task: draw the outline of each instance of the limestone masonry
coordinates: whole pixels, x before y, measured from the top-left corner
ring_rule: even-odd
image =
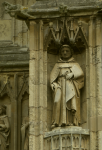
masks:
[[[0,150],[102,150],[102,0],[51,0],[7,0],[9,1],[0,0]]]

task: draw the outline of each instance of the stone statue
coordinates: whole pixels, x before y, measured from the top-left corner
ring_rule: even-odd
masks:
[[[2,150],[6,150],[6,149],[9,145],[9,138],[10,128],[9,124],[8,117],[6,114],[6,106],[4,105],[0,105],[0,149]]]
[[[54,100],[53,109],[52,124],[52,128],[60,126],[79,126],[80,124],[80,90],[84,85],[84,74],[80,66],[79,65],[72,56],[73,52],[73,51],[69,45],[63,45],[60,50],[61,56],[61,57],[57,63],[55,65],[51,73],[50,77],[50,81],[51,87],[53,91]]]
[[[22,142],[22,150],[29,150],[29,118],[27,117],[25,118],[24,118],[22,127],[21,128]]]

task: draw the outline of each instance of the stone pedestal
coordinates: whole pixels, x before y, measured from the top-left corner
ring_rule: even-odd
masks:
[[[89,150],[89,130],[87,129],[83,129],[80,127],[70,126],[72,127],[62,128],[57,128],[52,131],[48,132],[45,133],[44,138],[44,144],[45,150],[56,150],[54,149],[59,150]]]

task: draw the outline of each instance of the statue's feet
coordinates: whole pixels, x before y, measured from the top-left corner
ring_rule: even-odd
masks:
[[[52,129],[55,128],[55,124],[52,124],[51,127]]]
[[[70,123],[70,126],[73,126],[73,123]]]
[[[72,125],[74,124],[69,122],[67,126],[74,126]]]
[[[52,124],[51,128],[54,129],[52,128],[58,127],[60,126],[56,123],[54,123],[55,124]]]
[[[59,127],[59,124],[55,123],[55,126],[58,127]]]

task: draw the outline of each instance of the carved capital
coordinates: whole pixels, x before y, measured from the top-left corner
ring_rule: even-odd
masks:
[[[97,16],[96,19],[96,27],[99,27],[101,24],[101,17]]]
[[[44,30],[44,25],[43,20],[40,20],[39,23],[41,27],[41,30]]]
[[[59,6],[59,11],[62,15],[63,14],[67,13],[68,9],[67,5],[62,4],[60,5]]]
[[[36,24],[36,22],[34,21],[30,21],[30,24],[31,26]]]
[[[96,17],[95,15],[91,16],[90,17],[89,26],[92,24]]]

